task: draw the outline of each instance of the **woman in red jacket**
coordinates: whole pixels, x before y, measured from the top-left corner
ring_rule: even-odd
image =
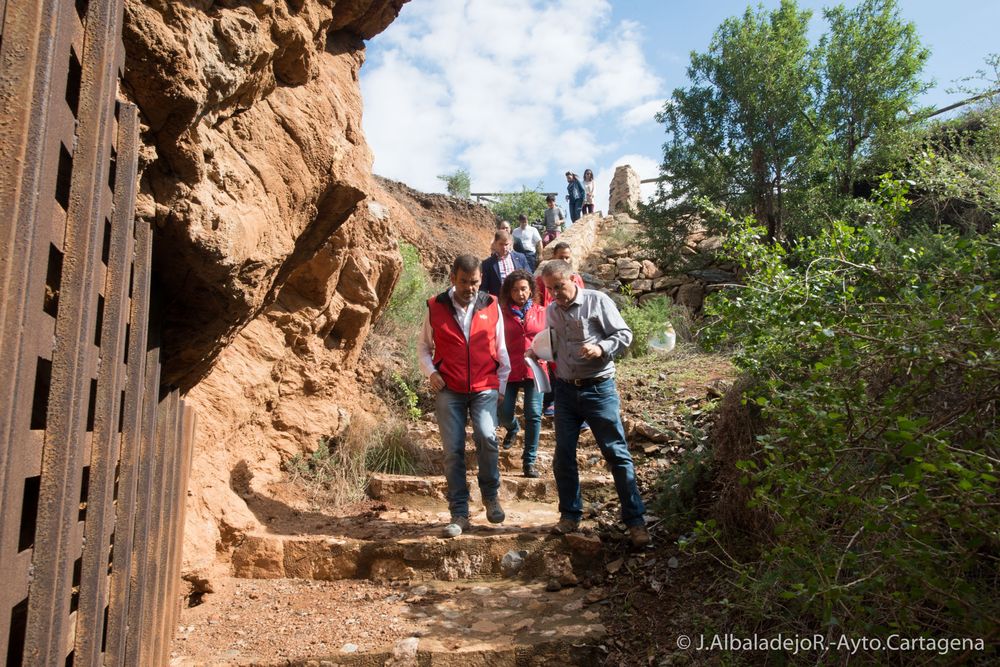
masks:
[[[504,326],[505,343],[511,366],[499,422],[507,429],[502,445],[504,449],[511,449],[521,428],[514,414],[519,391],[523,390],[525,430],[522,460],[524,477],[539,478],[535,463],[539,439],[542,407],[542,394],[536,391],[532,372],[525,361],[525,352],[529,349],[536,334],[545,328],[545,309],[533,300],[533,274],[523,270],[515,270],[504,279],[500,293],[500,308]]]

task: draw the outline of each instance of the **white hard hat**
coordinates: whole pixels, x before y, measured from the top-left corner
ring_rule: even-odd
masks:
[[[544,328],[534,337],[531,347],[531,349],[538,358],[547,361],[554,361],[554,347],[552,338],[553,334],[551,328]]]

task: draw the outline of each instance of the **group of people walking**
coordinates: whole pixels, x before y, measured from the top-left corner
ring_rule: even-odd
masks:
[[[497,228],[489,257],[484,260],[463,253],[454,260],[449,276],[451,287],[428,301],[428,310],[418,348],[420,366],[435,396],[435,409],[444,451],[450,518],[443,535],[452,538],[470,530],[469,499],[465,464],[466,424],[471,421],[478,466],[477,480],[489,523],[499,524],[506,518],[499,499],[500,480],[497,423],[506,430],[501,446],[509,450],[523,431],[522,473],[527,477],[538,477],[537,452],[543,414],[553,414],[556,440],[553,471],[558,492],[560,520],[551,528],[554,535],[577,531],[583,514],[577,457],[580,430],[590,428],[605,460],[609,463],[621,505],[621,516],[634,546],[643,547],[651,541],[644,522],[645,509],[637,487],[633,462],[627,448],[614,376],[614,357],[630,345],[633,335],[611,298],[603,293],[585,288],[580,276],[572,270],[570,245],[560,242],[553,247],[552,258],[535,271],[535,262],[545,242],[526,232],[527,222],[522,216],[520,246],[532,248],[534,257],[513,250],[514,235],[509,229]],[[532,350],[536,336],[548,336],[554,361],[548,363]],[[549,406],[535,383],[534,372],[546,373],[552,386]],[[515,414],[518,397],[523,396],[523,430]]]
[[[543,218],[544,234],[540,234],[530,223],[525,213],[518,216],[518,226],[512,230],[508,222],[504,221],[498,222],[497,229],[509,232],[512,237],[514,250],[524,255],[529,263],[530,270],[534,270],[543,247],[552,242],[567,227],[565,215],[557,204],[555,195],[550,194],[546,196],[546,207]],[[586,168],[582,182],[573,172],[566,172],[570,220],[569,225],[574,224],[582,215],[594,212],[594,192],[595,184],[592,170]]]
[[[570,219],[570,225],[574,224],[582,215],[594,212],[594,197],[595,183],[591,169],[586,168],[582,182],[572,171],[567,171],[565,175],[567,180],[567,200],[569,205]],[[564,227],[565,223],[565,217],[561,209],[556,204],[555,195],[549,194],[546,198],[546,210],[544,216],[544,222],[545,234],[542,238],[542,243],[547,244],[557,237]]]

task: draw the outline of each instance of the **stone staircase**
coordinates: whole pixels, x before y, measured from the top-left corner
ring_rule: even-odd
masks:
[[[554,436],[547,419],[543,426],[538,463],[543,477],[529,480],[521,475],[521,438],[511,451],[501,451],[501,499],[507,516],[503,525],[488,524],[476,484],[474,455],[467,458],[472,530],[452,540],[440,537],[449,517],[444,476],[372,475],[367,510],[357,515],[322,518],[309,531],[284,534],[278,529],[245,537],[232,556],[233,583],[229,590],[215,593],[211,610],[187,609],[174,645],[172,665],[589,665],[603,662],[605,629],[600,620],[599,604],[606,595],[592,583],[599,581],[605,564],[625,550],[625,542],[608,545],[592,529],[560,538],[547,532],[558,519],[556,487],[550,471]],[[584,434],[578,455],[585,504],[618,511],[614,487],[590,434]],[[442,455],[434,426],[424,424],[425,468],[441,473]],[[226,643],[219,629],[223,624],[246,624],[248,618],[260,619],[259,631]],[[262,643],[277,623],[284,629],[267,644]],[[341,625],[329,629],[330,621],[346,614]],[[296,609],[290,622],[286,609]]]

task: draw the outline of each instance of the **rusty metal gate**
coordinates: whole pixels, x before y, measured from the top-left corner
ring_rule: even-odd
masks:
[[[195,419],[176,392],[160,386],[157,296],[151,277],[152,229],[134,217],[139,134],[138,109],[117,97],[123,62],[121,0],[0,0],[0,160],[0,349],[0,659],[11,665],[165,664],[178,609],[178,577],[185,491]]]

